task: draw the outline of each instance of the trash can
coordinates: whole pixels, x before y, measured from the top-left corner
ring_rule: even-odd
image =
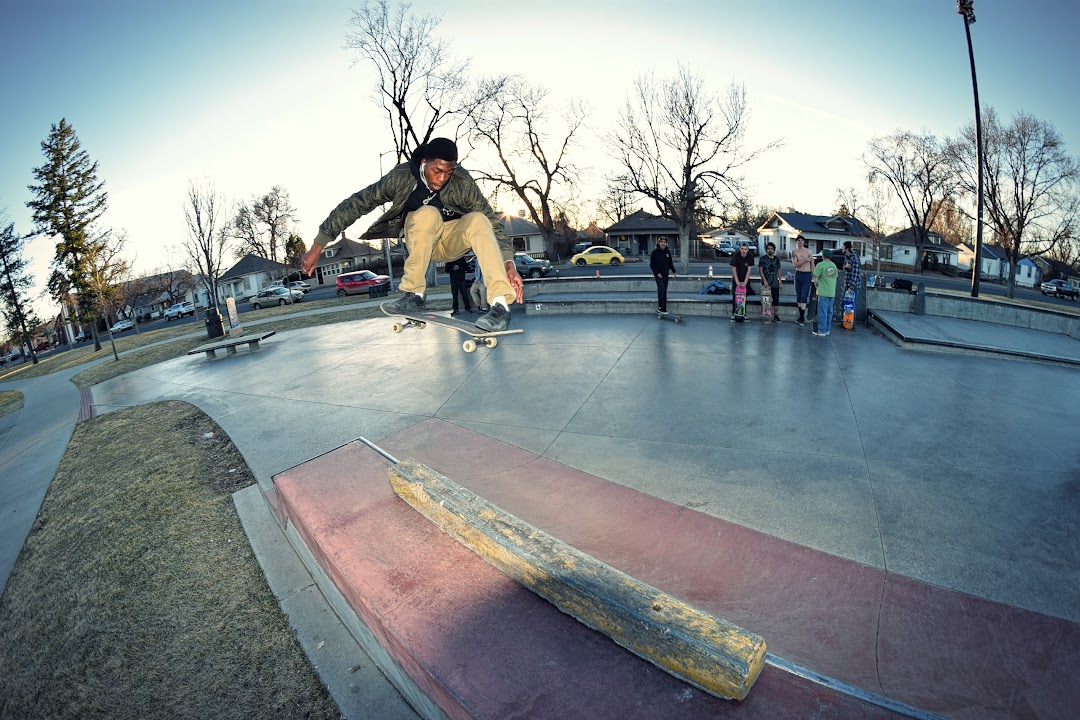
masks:
[[[224,332],[223,319],[217,307],[211,307],[206,310],[205,319],[207,334],[209,339],[219,338],[224,336]]]

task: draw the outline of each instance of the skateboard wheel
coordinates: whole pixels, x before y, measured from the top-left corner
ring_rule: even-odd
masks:
[[[470,339],[463,342],[463,347],[464,351],[468,353],[472,353],[476,350],[477,346],[475,341]]]
[[[404,330],[404,326],[400,323],[394,323],[393,328],[392,328],[394,333],[400,333]]]
[[[418,329],[422,329],[426,327],[426,323],[421,321],[417,321],[416,324],[418,328]]]
[[[488,337],[483,339],[484,345],[488,348],[494,348],[497,344],[497,338],[493,337]]]

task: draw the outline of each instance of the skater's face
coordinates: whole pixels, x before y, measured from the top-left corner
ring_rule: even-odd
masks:
[[[429,188],[434,191],[439,191],[448,182],[454,171],[455,164],[441,159],[426,160],[423,164],[423,170],[426,182]]]

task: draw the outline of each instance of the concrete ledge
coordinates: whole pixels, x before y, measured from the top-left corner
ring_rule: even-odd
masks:
[[[259,348],[259,342],[276,334],[275,330],[251,335],[245,335],[237,337],[232,337],[206,344],[198,347],[188,352],[188,356],[200,353],[205,353],[208,358],[213,358],[219,349],[225,349],[229,355],[236,353],[236,347],[240,345],[247,344],[251,350]]]
[[[978,321],[1066,335],[1080,340],[1080,315],[1043,308],[1027,307],[989,300],[928,291],[926,295],[925,311],[926,315]],[[868,310],[915,313],[916,296],[905,291],[882,288],[867,288],[866,305]]]
[[[763,638],[691,606],[581,552],[504,511],[410,458],[389,469],[391,485],[398,496],[480,557],[583,624],[610,637],[616,643],[686,682],[721,698],[743,700],[762,670],[766,648]]]

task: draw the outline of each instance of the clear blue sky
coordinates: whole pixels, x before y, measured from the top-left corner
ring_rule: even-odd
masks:
[[[43,163],[40,144],[63,116],[71,122],[111,193],[107,225],[128,231],[131,258],[142,272],[180,263],[185,182],[209,178],[228,199],[242,201],[279,183],[290,192],[307,242],[331,207],[378,177],[379,155],[391,145],[383,122],[369,95],[374,76],[343,49],[347,22],[358,3],[341,0],[286,0],[169,3],[150,0],[7,0],[0,38],[0,203],[21,233],[31,230],[27,201],[32,168]],[[597,196],[610,166],[598,135],[612,127],[618,106],[642,71],[670,74],[682,63],[701,74],[719,89],[732,80],[745,83],[752,109],[751,141],[785,138],[785,145],[748,169],[754,202],[825,214],[835,210],[837,187],[865,186],[861,156],[869,139],[902,128],[953,135],[973,117],[973,104],[963,25],[952,0],[801,1],[613,2],[551,0],[537,5],[417,0],[412,9],[442,15],[441,32],[479,73],[513,72],[552,90],[552,99],[584,98],[591,104],[593,136],[586,138],[577,162],[591,170],[582,185]],[[1080,108],[1073,69],[1080,64],[1073,31],[1080,10],[1061,0],[975,0],[976,24],[972,27],[982,101],[1007,118],[1020,109],[1054,123],[1074,155],[1080,155]],[[43,238],[29,245],[38,281],[44,281],[53,244]]]

